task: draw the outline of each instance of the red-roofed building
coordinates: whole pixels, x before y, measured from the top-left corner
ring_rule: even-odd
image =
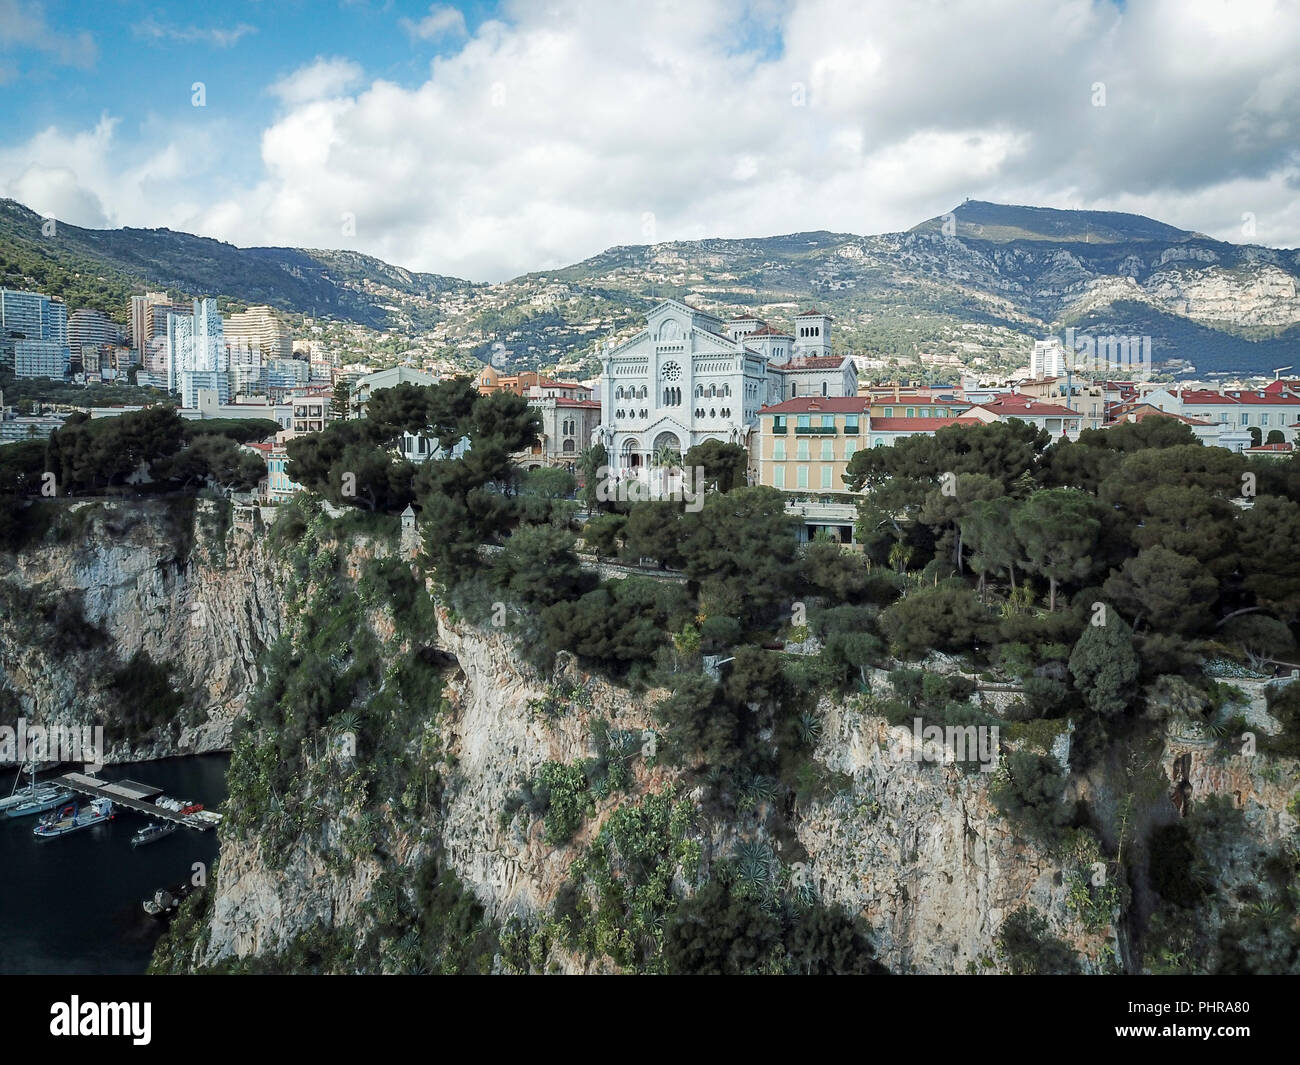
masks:
[[[1220,426],[1218,445],[1237,450],[1250,446],[1251,429],[1257,429],[1262,443],[1276,442],[1293,443],[1296,436],[1296,424],[1300,419],[1300,391],[1291,390],[1284,382],[1273,382],[1278,388],[1269,387],[1253,390],[1228,390],[1221,392],[1205,389],[1163,388],[1147,394],[1146,402],[1160,409]]]
[[[1062,405],[1017,394],[1004,394],[995,399],[971,408],[970,415],[985,420],[1009,421],[1018,420],[1045,430],[1054,438],[1077,439],[1081,429],[1081,416],[1078,411]],[[984,415],[992,415],[990,420]]]

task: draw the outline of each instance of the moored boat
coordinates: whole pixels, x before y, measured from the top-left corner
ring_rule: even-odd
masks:
[[[113,805],[110,800],[100,798],[92,800],[85,808],[75,801],[66,805],[56,813],[48,815],[33,829],[33,834],[42,838],[49,838],[63,835],[114,819]]]
[[[51,810],[73,799],[73,792],[55,786],[51,788],[39,788],[21,802],[8,808],[5,812],[5,817],[16,818],[33,815]]]
[[[37,783],[35,778],[38,766],[34,763],[29,763],[24,768],[30,775],[29,783],[22,787],[18,787],[24,770],[20,770],[10,795],[0,798],[0,814],[10,817],[30,816],[48,810],[72,798],[72,793],[55,782],[50,781]]]
[[[172,823],[154,822],[137,831],[133,836],[131,842],[133,846],[139,846],[153,842],[177,831],[179,825]]]

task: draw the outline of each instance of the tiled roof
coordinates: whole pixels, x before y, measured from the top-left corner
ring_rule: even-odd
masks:
[[[784,365],[779,365],[774,369],[818,369],[837,368],[843,364],[845,358],[833,356],[803,356],[792,358]]]
[[[1170,418],[1185,424],[1195,426],[1211,426],[1213,423],[1164,411],[1149,404],[1139,404],[1133,405],[1125,404],[1116,407],[1113,420],[1104,424],[1103,428],[1111,428],[1130,421],[1140,422],[1149,417],[1163,417]]]
[[[792,335],[783,332],[769,325],[765,324],[753,331],[749,336],[772,336],[790,339],[795,339]]]
[[[1079,412],[1059,405],[1023,396],[1002,396],[995,400],[976,405],[1001,417],[1018,417],[1026,415],[1030,417],[1051,416],[1079,416]]]
[[[1243,450],[1250,452],[1289,452],[1293,450],[1293,445],[1290,443],[1267,443],[1250,447]]]
[[[778,404],[761,408],[759,414],[823,413],[828,414],[836,413],[857,414],[867,413],[867,397],[796,397]]]
[[[901,405],[924,406],[933,405],[938,406],[971,405],[968,400],[931,395],[902,395],[896,400],[891,393],[886,395],[875,394],[871,398],[874,405]]]
[[[1275,393],[1239,390],[1234,390],[1224,393],[1207,390],[1190,390],[1172,393],[1185,404],[1202,405],[1289,405],[1300,406],[1300,394],[1280,390]]]
[[[599,401],[593,400],[584,400],[556,397],[554,400],[557,406],[584,408],[592,408],[599,409],[601,405]]]
[[[796,318],[807,317],[811,316],[832,318],[833,316],[816,308],[812,308],[796,315]]]
[[[933,431],[953,425],[965,426],[982,424],[978,418],[952,417],[871,417],[869,431],[896,432],[916,432]]]

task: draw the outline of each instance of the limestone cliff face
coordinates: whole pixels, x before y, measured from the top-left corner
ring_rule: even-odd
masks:
[[[52,627],[29,609],[10,609],[0,620],[0,704],[6,719],[20,716],[40,725],[104,722],[107,758],[111,762],[217,750],[228,746],[232,723],[259,681],[258,656],[278,634],[281,611],[278,575],[257,537],[222,522],[215,501],[198,501],[196,515],[174,512],[167,503],[134,501],[71,504],[62,518],[75,532],[0,562],[0,574],[12,608],[37,603],[65,618]],[[106,681],[140,652],[171,673],[173,684],[186,693],[189,710],[177,735],[143,739],[118,726],[124,708]],[[76,629],[81,617],[96,633],[59,640],[59,630]]]
[[[911,731],[840,704],[827,704],[818,757],[834,770],[852,777],[852,788],[812,807],[796,829],[811,858],[810,873],[823,899],[862,913],[876,931],[880,958],[896,972],[953,973],[994,968],[993,945],[1005,917],[1027,903],[1047,916],[1054,931],[1095,957],[1105,941],[1078,928],[1065,903],[1068,888],[1060,862],[1017,836],[1008,822],[999,816],[989,797],[989,774],[916,759]]]
[[[1111,968],[1120,954],[1115,930],[1105,920],[1089,928],[1071,903],[1071,887],[1088,862],[1047,852],[1022,836],[996,811],[989,794],[991,774],[913,759],[913,734],[853,705],[822,700],[823,729],[816,756],[845,786],[797,811],[791,824],[806,853],[803,871],[823,899],[862,914],[875,930],[879,959],[893,971],[916,973],[998,972],[995,944],[1003,920],[1026,904],[1045,915],[1050,931],[1076,949],[1089,972]],[[438,645],[456,660],[445,691],[452,709],[440,726],[452,766],[437,823],[403,822],[390,847],[392,868],[408,872],[435,847],[494,918],[542,916],[617,798],[602,804],[567,846],[546,843],[541,823],[521,813],[504,826],[500,817],[509,797],[547,761],[568,762],[595,754],[592,727],[598,717],[632,731],[652,727],[650,708],[665,692],[636,695],[583,673],[563,657],[552,676],[539,676],[520,663],[518,651],[504,635],[453,621],[439,610]],[[223,845],[206,963],[255,953],[322,920],[366,928],[374,906],[366,897],[383,870],[372,860],[338,870],[320,857],[332,845],[328,836],[299,844],[282,871],[267,870],[250,845]],[[1249,758],[1221,758],[1204,747],[1171,740],[1162,763],[1172,793],[1184,771],[1197,795],[1227,794],[1248,810],[1248,822],[1264,841],[1275,841],[1296,829],[1286,806],[1295,784]],[[529,705],[552,691],[578,684],[590,703],[545,721]],[[737,841],[734,832],[703,824],[705,861],[726,855]],[[638,765],[635,789],[658,789],[677,773]],[[577,958],[553,955],[551,961],[570,973],[591,968]]]
[[[385,804],[384,817],[393,830],[388,867],[409,872],[438,848],[443,859],[495,920],[540,914],[548,908],[570,868],[617,800],[606,801],[566,846],[546,843],[542,823],[522,815],[503,825],[500,817],[510,797],[548,761],[570,762],[596,754],[592,724],[598,717],[622,729],[641,731],[652,723],[647,708],[663,691],[640,698],[577,669],[573,661],[562,655],[551,675],[543,677],[520,662],[518,652],[505,635],[452,621],[444,608],[438,608],[437,644],[457,662],[447,677],[445,694],[451,713],[437,725],[450,765],[436,821],[422,820],[396,803]],[[204,965],[257,954],[322,922],[365,930],[373,925],[374,908],[369,896],[384,867],[372,859],[340,868],[324,857],[338,844],[338,834],[358,810],[342,808],[322,839],[300,840],[282,868],[270,869],[259,857],[256,842],[223,842]],[[560,689],[583,691],[581,702],[559,716],[543,717],[529,707]],[[638,768],[635,786],[657,790],[674,775],[670,770]],[[567,971],[581,971],[580,960],[558,955],[551,960]]]

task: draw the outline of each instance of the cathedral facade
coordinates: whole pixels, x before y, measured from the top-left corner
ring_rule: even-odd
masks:
[[[599,385],[600,421],[591,441],[605,445],[609,466],[618,477],[636,476],[667,450],[681,454],[710,438],[747,447],[757,430],[759,409],[789,397],[788,388],[800,394],[856,395],[856,371],[851,357],[833,358],[830,352],[830,316],[814,310],[797,316],[793,335],[780,332],[754,317],[725,320],[670,298],[649,312],[645,328],[627,341],[603,351]]]

